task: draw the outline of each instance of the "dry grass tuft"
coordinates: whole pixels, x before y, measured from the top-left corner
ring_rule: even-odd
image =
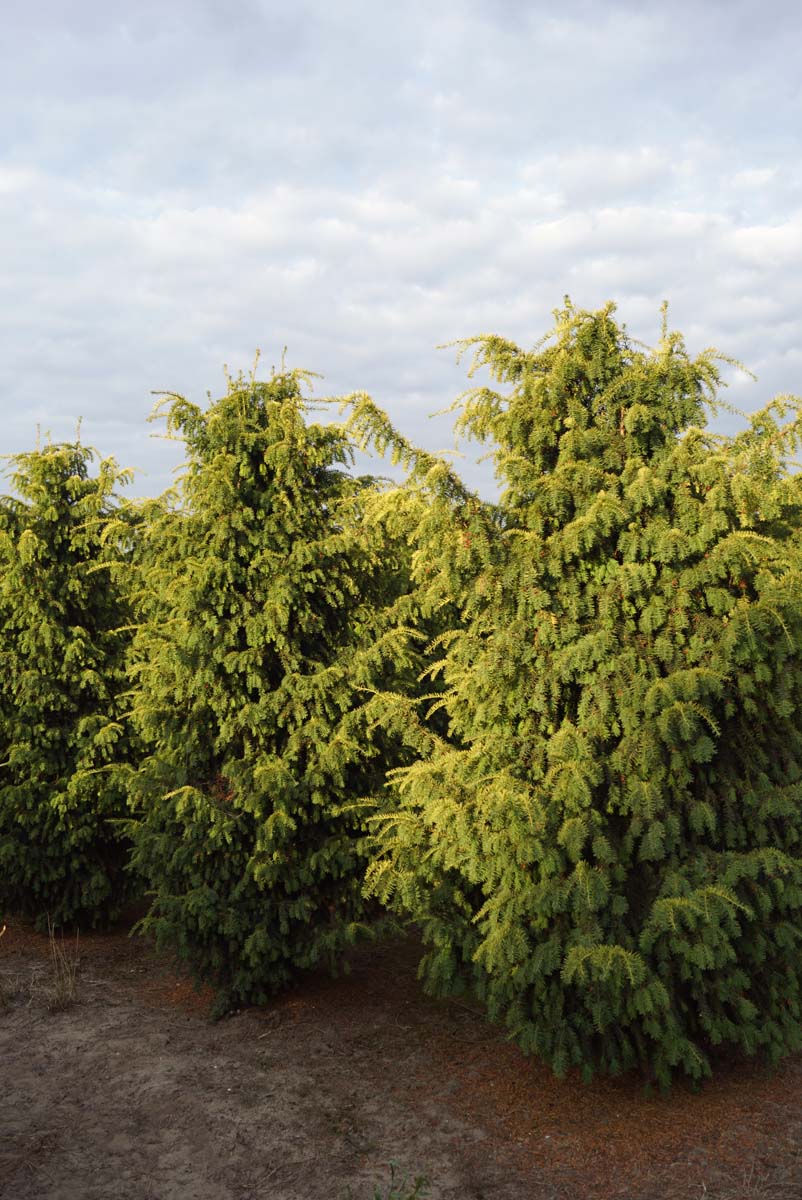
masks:
[[[700,1183],[688,1190],[671,1190],[661,1193],[667,1200],[799,1200],[802,1195],[802,1151],[798,1151],[768,1165],[754,1161],[741,1169],[718,1177],[713,1181]]]
[[[3,980],[0,976],[0,1010],[6,1007],[9,1003],[9,997],[5,989]],[[6,932],[7,926],[4,924],[0,929],[0,939]]]
[[[51,959],[51,982],[44,990],[47,1006],[50,1012],[64,1011],[76,1003],[78,996],[78,979],[80,964],[78,949],[78,934],[76,933],[74,950],[66,946],[63,937],[57,938],[53,927],[48,919],[48,930]]]

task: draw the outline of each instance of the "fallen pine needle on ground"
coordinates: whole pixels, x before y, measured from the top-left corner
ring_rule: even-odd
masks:
[[[268,1006],[244,1010],[213,1025],[208,1019],[212,998],[123,925],[111,934],[81,936],[79,1005],[77,948],[12,920],[0,942],[0,1061],[2,1065],[3,1135],[0,1145],[0,1196],[5,1200],[86,1200],[113,1195],[121,1200],[468,1200],[800,1200],[802,1184],[802,1059],[789,1058],[772,1074],[753,1063],[729,1064],[699,1093],[678,1087],[667,1097],[647,1096],[638,1077],[582,1084],[575,1078],[557,1081],[543,1065],[527,1059],[471,1005],[423,997],[415,976],[420,949],[414,939],[382,943],[354,953],[351,975],[335,981],[312,974]],[[60,971],[58,993],[67,1003],[53,1003],[53,971]],[[19,987],[26,975],[42,986]]]

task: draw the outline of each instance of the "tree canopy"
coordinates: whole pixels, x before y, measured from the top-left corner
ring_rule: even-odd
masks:
[[[775,1057],[800,1045],[802,766],[802,581],[799,538],[802,490],[790,462],[801,428],[797,403],[783,398],[756,415],[740,436],[715,435],[705,425],[722,379],[714,350],[691,359],[680,335],[664,328],[656,350],[635,345],[614,319],[614,307],[586,313],[566,305],[551,337],[530,353],[499,337],[473,338],[474,368],[487,367],[498,387],[474,387],[463,399],[457,427],[490,445],[503,491],[497,506],[468,493],[447,465],[411,448],[366,397],[355,406],[351,427],[363,443],[389,447],[410,466],[410,485],[428,496],[415,559],[415,581],[432,607],[450,596],[460,617],[444,637],[434,671],[442,680],[447,737],[429,730],[426,711],[380,695],[371,702],[374,719],[404,727],[418,761],[393,775],[394,804],[378,821],[376,856],[368,875],[371,892],[421,923],[427,945],[423,977],[435,991],[472,990],[522,1045],[563,1072],[572,1066],[615,1073],[637,1064],[665,1084],[677,1070],[699,1078],[719,1045]]]

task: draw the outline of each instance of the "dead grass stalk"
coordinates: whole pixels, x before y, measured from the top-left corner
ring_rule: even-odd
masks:
[[[0,976],[0,1009],[5,1008],[9,1002],[9,998],[6,992],[2,976]],[[6,932],[7,926],[4,924],[0,929],[0,939]]]
[[[45,992],[47,1007],[52,1012],[67,1010],[76,1002],[78,997],[78,979],[80,966],[78,933],[76,933],[74,949],[65,944],[63,935],[58,939],[51,923],[48,918],[48,930],[51,960],[51,981]]]

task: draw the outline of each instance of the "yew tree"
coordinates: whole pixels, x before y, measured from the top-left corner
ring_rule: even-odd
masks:
[[[226,395],[202,408],[174,394],[161,404],[169,435],[184,441],[187,463],[176,492],[150,508],[143,522],[136,583],[138,625],[132,652],[133,718],[146,750],[131,778],[133,861],[154,894],[144,927],[185,959],[198,979],[216,988],[218,1013],[235,1004],[263,1001],[302,969],[319,964],[336,970],[345,948],[367,928],[373,909],[361,895],[365,864],[364,812],[353,802],[381,787],[387,762],[396,763],[391,738],[376,730],[369,739],[356,739],[347,719],[364,701],[364,688],[384,688],[412,680],[415,656],[397,627],[410,569],[402,508],[371,522],[364,517],[365,499],[380,486],[373,478],[351,475],[352,445],[340,425],[313,422],[301,372],[282,371],[264,382],[248,376],[230,380]]]
[[[109,924],[118,913],[129,892],[130,877],[125,873],[126,842],[116,822],[126,816],[125,793],[117,778],[115,764],[130,758],[131,749],[125,711],[128,605],[114,566],[129,549],[114,490],[131,478],[110,457],[98,462],[94,450],[77,443],[53,444],[10,458],[14,493],[0,502],[0,909],[33,917],[40,928],[69,924],[83,927]]]
[[[356,406],[351,428],[363,441],[391,447],[411,467],[410,486],[428,498],[414,562],[424,610],[451,600],[456,616],[433,672],[444,689],[432,702],[447,719],[446,733],[433,732],[424,706],[381,694],[369,702],[373,721],[405,731],[418,760],[395,774],[387,811],[376,819],[377,844],[370,891],[420,923],[428,947],[421,969],[430,990],[473,992],[525,1050],[549,1060],[556,1072],[617,1073],[636,1066],[665,1086],[677,1072],[701,1078],[721,1050],[760,1053],[772,1060],[802,1045],[802,521],[802,488],[790,460],[802,428],[797,401],[781,398],[753,417],[741,435],[716,434],[706,424],[721,385],[720,358],[712,350],[691,358],[680,335],[664,329],[654,351],[634,343],[614,318],[614,307],[586,313],[566,305],[551,336],[530,352],[496,336],[473,339],[474,367],[489,369],[491,382],[465,395],[457,427],[490,445],[502,491],[498,505],[484,502],[463,485],[449,466],[411,448],[366,398]]]

